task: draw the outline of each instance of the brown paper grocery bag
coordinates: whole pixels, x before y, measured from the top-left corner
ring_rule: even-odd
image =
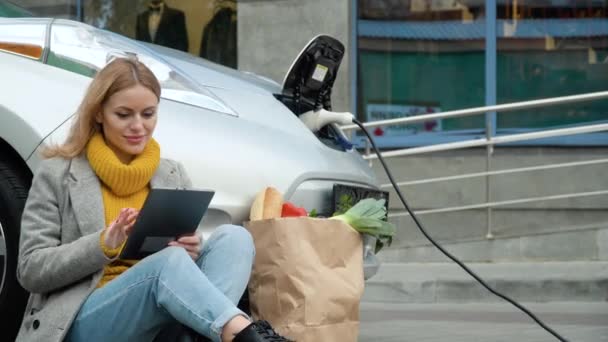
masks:
[[[244,223],[253,236],[256,248],[256,255],[251,279],[249,285],[250,307],[254,318],[268,320],[279,333],[298,342],[315,341],[357,341],[359,329],[359,305],[364,288],[362,245],[360,234],[342,221],[334,220],[299,217],[253,221]]]

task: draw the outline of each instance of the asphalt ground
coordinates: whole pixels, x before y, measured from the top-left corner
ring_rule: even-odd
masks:
[[[478,303],[402,304],[371,302],[362,302],[361,307],[361,319],[359,341],[364,342],[444,341],[460,342],[481,341],[528,341],[559,341],[535,323],[526,315],[508,303]],[[570,302],[568,303],[525,303],[523,304],[554,330],[570,341],[608,342],[608,302],[595,303],[591,302]]]

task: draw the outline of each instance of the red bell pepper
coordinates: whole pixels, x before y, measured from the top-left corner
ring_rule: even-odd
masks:
[[[308,214],[305,208],[295,206],[294,204],[289,202],[285,202],[282,207],[282,210],[281,217],[295,217],[308,216]]]

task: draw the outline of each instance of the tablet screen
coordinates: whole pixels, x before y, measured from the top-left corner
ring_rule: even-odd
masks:
[[[166,247],[169,241],[195,232],[214,195],[213,191],[205,190],[162,189],[153,188],[146,199],[135,224],[118,258],[137,260],[154,253]]]

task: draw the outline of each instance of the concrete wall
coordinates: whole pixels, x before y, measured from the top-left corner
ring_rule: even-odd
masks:
[[[602,195],[582,198],[545,201],[501,207],[493,209],[491,223],[494,241],[486,239],[487,227],[487,213],[485,209],[421,215],[420,219],[432,236],[467,254],[470,260],[489,261],[497,259],[508,260],[518,260],[539,258],[548,260],[589,259],[605,260],[606,233],[602,229],[608,228],[608,195]],[[608,189],[607,164],[585,166],[493,176],[490,181],[491,201],[497,201],[570,193],[595,191]],[[397,181],[413,180],[485,171],[485,149],[472,150],[437,153],[431,155],[390,158],[388,162]],[[485,202],[486,187],[485,177],[462,180],[402,187],[404,194],[412,207],[418,210],[467,205]],[[605,158],[608,148],[532,148],[498,148],[492,159],[492,168],[498,170],[530,166]],[[391,261],[438,260],[434,257],[429,260],[429,244],[415,226],[408,215],[391,219],[399,228],[390,253]],[[402,211],[402,207],[395,193],[391,190],[390,205],[394,213]],[[373,166],[382,183],[389,183],[377,161]]]
[[[291,64],[303,47],[315,36],[319,34],[328,34],[340,40],[345,46],[347,53],[343,58],[338,77],[334,86],[332,96],[332,104],[335,111],[345,111],[350,110],[349,80],[348,71],[350,67],[348,62],[350,42],[350,0],[334,0],[330,1],[322,0],[257,0],[253,1],[239,1],[238,8],[238,70],[250,71],[270,78],[281,84]]]

